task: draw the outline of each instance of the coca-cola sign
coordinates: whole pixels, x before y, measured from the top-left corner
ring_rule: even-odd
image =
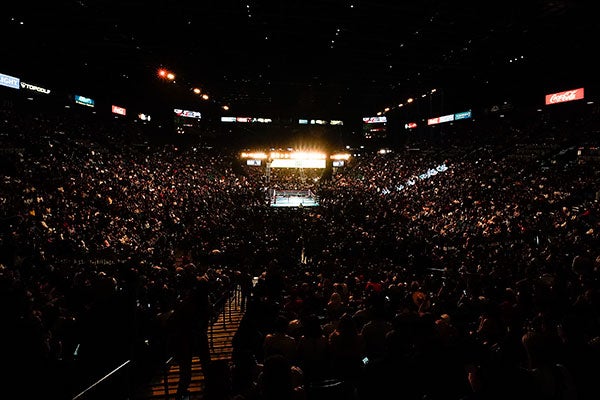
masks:
[[[574,89],[562,92],[551,94],[546,95],[545,102],[546,105],[554,104],[559,103],[583,99],[584,97],[584,88],[577,88],[579,89]]]
[[[114,105],[112,105],[112,113],[121,115],[125,116],[126,114],[126,110],[125,108]]]

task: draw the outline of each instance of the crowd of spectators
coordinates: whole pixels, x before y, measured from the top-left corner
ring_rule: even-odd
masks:
[[[389,154],[362,154],[328,179],[313,179],[309,188],[319,196],[319,208],[273,209],[266,203],[263,175],[245,172],[235,154],[219,149],[135,146],[119,137],[115,128],[3,109],[0,119],[3,151],[12,157],[5,163],[0,192],[2,210],[0,314],[4,322],[2,349],[15,374],[51,385],[64,384],[73,365],[88,365],[89,376],[146,346],[157,344],[157,325],[200,276],[208,281],[213,300],[221,295],[230,282],[243,284],[247,298],[245,316],[235,337],[230,382],[220,392],[221,397],[241,400],[287,398],[388,398],[390,392],[407,399],[595,399],[598,395],[594,378],[599,375],[600,328],[598,272],[600,266],[599,185],[598,164],[577,161],[576,146],[594,144],[594,130],[582,125],[590,135],[563,136],[570,124],[554,129],[539,125],[528,143],[525,131],[510,131],[526,148],[504,139],[493,145],[476,141],[459,146],[397,149]],[[287,189],[298,177],[275,174]]]

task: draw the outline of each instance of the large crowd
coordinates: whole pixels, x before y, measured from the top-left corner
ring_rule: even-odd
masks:
[[[245,316],[235,337],[228,384],[220,391],[221,398],[237,400],[343,398],[358,400],[379,398],[438,399],[597,399],[600,353],[599,221],[600,181],[597,164],[577,159],[576,147],[597,145],[590,121],[564,123],[549,130],[548,125],[516,127],[494,142],[489,138],[453,146],[404,147],[385,154],[364,153],[325,178],[298,176],[295,170],[274,172],[269,183],[258,170],[243,167],[235,152],[193,147],[132,145],[136,130],[7,109],[0,116],[2,142],[1,225],[0,316],[3,322],[1,347],[15,377],[43,383],[26,389],[71,395],[75,389],[73,370],[85,380],[161,341],[159,317],[173,308],[199,276],[209,281],[211,299],[216,300],[233,284],[241,284],[247,299]],[[318,208],[273,209],[267,205],[265,185],[288,188],[296,182],[318,194]]]

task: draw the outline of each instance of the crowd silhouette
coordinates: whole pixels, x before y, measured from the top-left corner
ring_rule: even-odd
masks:
[[[597,162],[578,157],[577,148],[597,145],[595,114],[582,120],[510,126],[510,130],[487,131],[485,140],[458,140],[453,144],[401,147],[387,154],[364,153],[326,179],[298,177],[296,170],[277,171],[269,184],[285,189],[308,188],[319,196],[320,207],[301,209],[273,209],[267,205],[265,180],[255,167],[243,167],[234,151],[190,147],[137,145],[135,128],[23,112],[9,107],[0,113],[3,154],[0,201],[2,205],[0,279],[3,361],[13,366],[5,378],[39,383],[23,387],[24,396],[50,392],[65,397],[125,357],[140,354],[144,348],[177,343],[178,362],[184,366],[192,348],[203,354],[203,369],[210,371],[205,334],[210,312],[207,307],[233,284],[243,288],[245,316],[233,340],[235,354],[226,368],[231,378],[209,397],[233,399],[349,399],[394,398],[419,399],[596,399],[600,344],[599,271],[600,266],[599,223],[600,176]],[[175,319],[176,326],[167,337],[162,326]]]

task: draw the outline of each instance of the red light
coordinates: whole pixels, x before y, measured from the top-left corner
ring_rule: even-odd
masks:
[[[166,79],[173,81],[175,80],[175,74],[166,69],[162,68],[158,70],[158,74],[161,78]]]

